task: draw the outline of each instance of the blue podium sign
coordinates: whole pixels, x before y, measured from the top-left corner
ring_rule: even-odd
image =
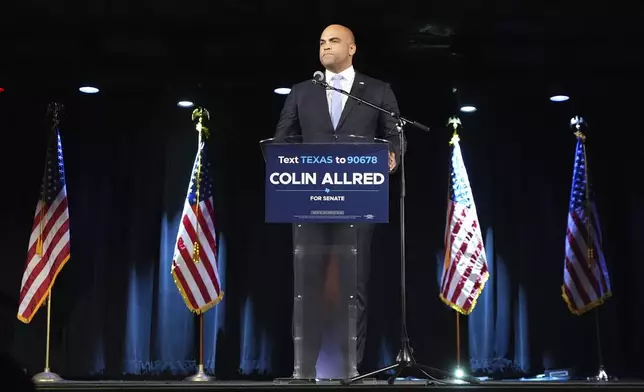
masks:
[[[303,144],[272,144],[265,147],[266,172],[265,220],[270,223],[300,222],[321,223],[340,223],[355,222],[388,223],[389,189],[388,146],[384,143],[335,143]]]

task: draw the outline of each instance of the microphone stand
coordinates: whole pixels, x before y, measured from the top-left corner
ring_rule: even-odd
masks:
[[[389,111],[381,107],[357,97],[341,89],[329,85],[323,80],[323,76],[315,77],[312,82],[325,88],[339,92],[359,102],[389,115],[397,121],[395,128],[398,135],[400,146],[400,243],[401,269],[401,347],[396,357],[396,362],[369,373],[340,381],[344,386],[362,379],[396,369],[395,374],[388,379],[388,384],[392,385],[405,368],[418,370],[430,378],[429,372],[437,372],[447,376],[452,376],[449,372],[418,363],[414,359],[412,354],[413,350],[410,345],[407,331],[406,296],[406,250],[405,241],[406,237],[405,228],[405,202],[406,190],[404,157],[406,148],[405,147],[404,126],[413,125],[429,133],[429,127],[412,120],[406,119],[397,113]],[[480,384],[479,380],[469,376],[465,376],[466,381],[472,384]]]
[[[430,128],[422,124],[403,117],[399,114],[394,112],[391,112],[385,109],[374,104],[357,97],[341,89],[331,86],[321,79],[313,78],[315,79],[310,80],[315,84],[319,85],[327,89],[336,91],[345,95],[355,100],[360,103],[364,104],[389,115],[396,119],[398,121],[397,128],[404,126],[408,124],[413,125],[429,133]],[[403,132],[401,127],[399,133]],[[401,146],[402,149],[402,143]]]

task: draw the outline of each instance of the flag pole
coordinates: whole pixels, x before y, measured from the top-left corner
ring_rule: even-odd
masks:
[[[199,353],[198,364],[196,373],[186,378],[187,381],[192,381],[201,382],[213,380],[213,377],[209,376],[205,371],[203,357],[203,312],[197,314],[199,325]],[[197,118],[196,128],[198,135],[198,149],[201,151],[203,140],[208,138],[209,134],[209,130],[203,123],[204,117],[209,120],[209,112],[204,108],[196,108],[192,114],[192,122]],[[195,181],[196,185],[196,201],[195,205],[196,225],[195,229],[197,240],[199,237],[199,231],[200,227],[199,220],[199,215],[200,211],[199,206],[201,171],[202,164],[201,159],[202,154],[199,154],[197,165],[197,172]],[[199,242],[195,241],[193,245],[194,249],[193,256],[193,260],[196,264],[200,262],[200,249]]]
[[[460,321],[459,312],[455,311],[456,317],[456,344],[457,350],[456,354],[457,362],[457,369],[460,369],[460,351],[461,353],[460,344]]]
[[[588,171],[588,159],[586,149],[586,136],[581,130],[581,126],[586,124],[584,120],[581,116],[576,116],[571,119],[570,123],[575,129],[575,136],[581,141],[584,155],[585,186],[586,206],[585,204],[587,222],[586,223],[586,231],[588,234],[588,252],[587,250],[588,261],[591,266],[597,266],[596,261],[594,245],[592,221],[593,212],[591,206],[591,199]],[[595,307],[595,318],[596,340],[599,366],[598,372],[594,379],[602,381],[608,381],[608,376],[604,366],[600,330],[599,307]]]
[[[33,376],[32,380],[36,383],[47,383],[61,381],[63,380],[58,374],[51,372],[50,365],[50,353],[51,319],[51,287],[48,292],[47,299],[46,335],[45,362],[45,366],[44,371]],[[52,117],[52,126],[50,134],[50,140],[48,147],[53,139],[52,134],[56,132],[60,121],[59,116],[64,107],[58,103],[51,103],[48,108],[48,112]],[[42,203],[40,225],[40,234],[37,240],[36,251],[41,257],[43,253],[44,242],[42,238],[44,214],[46,213],[44,210],[45,203],[44,196],[44,192],[42,192]],[[45,170],[43,176],[47,175]]]
[[[460,354],[461,356],[461,344],[460,321],[460,313],[455,310],[456,322],[456,367],[455,371],[457,377],[461,377],[459,373],[463,372],[461,365]],[[450,117],[447,124],[453,126],[453,133],[452,140],[449,144],[453,144],[455,140],[458,140],[458,129],[462,124],[459,117]],[[446,257],[447,255],[449,250],[446,250]],[[448,186],[450,180],[448,177]]]

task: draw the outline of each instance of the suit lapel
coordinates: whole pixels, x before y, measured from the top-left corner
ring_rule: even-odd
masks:
[[[360,73],[356,73],[355,76],[350,93],[357,98],[361,98],[364,93],[365,87],[364,81]],[[350,97],[348,97],[346,102],[336,129],[336,133],[341,128],[346,119],[350,114],[352,110],[358,103],[357,101]]]
[[[333,126],[329,110],[329,106],[327,96],[327,91],[329,91],[324,88],[319,86],[314,86],[314,94],[313,94],[315,101],[315,106],[318,107],[325,108],[323,116],[326,123],[329,129],[333,130]]]

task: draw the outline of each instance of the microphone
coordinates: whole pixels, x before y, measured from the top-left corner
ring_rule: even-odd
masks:
[[[313,74],[313,78],[312,82],[316,84],[324,84],[324,79],[325,79],[324,75],[321,71],[317,71]]]

